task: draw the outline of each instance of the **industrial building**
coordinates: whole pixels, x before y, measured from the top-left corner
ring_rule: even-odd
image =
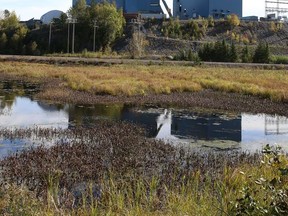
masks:
[[[215,18],[223,18],[230,14],[236,14],[242,18],[244,11],[247,8],[243,8],[243,2],[250,0],[110,0],[110,2],[115,2],[117,7],[123,9],[124,14],[140,14],[144,17],[153,17],[158,18],[164,17],[168,18],[173,17],[178,17],[181,19],[188,19],[192,18],[213,16]],[[91,0],[86,0],[87,4],[91,4]],[[95,0],[94,2],[98,3],[104,0]],[[73,5],[75,5],[78,0],[73,0]],[[249,4],[245,4],[245,7],[249,7]],[[254,14],[248,14],[251,15],[256,15]]]
[[[117,8],[122,8],[124,14],[134,14],[139,13],[144,17],[153,17],[157,18],[164,17],[169,18],[173,16],[173,8],[174,0],[109,0],[108,2],[114,3],[115,1]],[[95,3],[103,2],[103,0],[94,0]],[[79,0],[73,0],[73,7],[77,2]],[[86,0],[87,4],[91,4],[92,0]]]

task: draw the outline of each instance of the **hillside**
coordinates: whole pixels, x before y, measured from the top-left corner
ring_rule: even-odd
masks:
[[[186,50],[188,49],[197,50],[201,44],[211,42],[220,41],[224,40],[229,43],[234,42],[239,47],[247,45],[253,48],[260,42],[264,42],[269,44],[272,54],[279,55],[288,55],[288,23],[262,22],[241,22],[240,25],[232,29],[225,21],[219,21],[215,22],[214,26],[210,27],[208,26],[203,32],[203,25],[201,21],[197,21],[202,34],[201,38],[196,38],[190,37],[165,35],[163,32],[169,25],[169,21],[165,22],[144,22],[140,29],[142,33],[145,33],[148,44],[145,51],[151,55],[173,55],[177,53],[181,50]],[[131,37],[133,30],[132,24],[128,24],[126,30],[126,37],[116,43],[114,47],[117,51],[124,52],[128,50],[128,45],[131,41]],[[183,27],[190,21],[180,21],[180,28],[186,31],[188,30]],[[138,28],[134,25],[134,32],[138,33]]]

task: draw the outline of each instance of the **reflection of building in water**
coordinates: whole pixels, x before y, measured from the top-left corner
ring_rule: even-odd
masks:
[[[160,114],[157,119],[157,133],[156,138],[159,139],[169,139],[169,140],[173,139],[177,139],[176,137],[171,134],[172,118],[172,114],[171,110],[167,111],[169,110],[165,109],[163,114]]]
[[[241,117],[239,116],[231,118],[224,118],[219,115],[211,114],[196,114],[190,113],[185,117],[179,117],[175,116],[172,120],[172,128],[171,133],[176,136],[181,138],[182,137],[188,137],[200,140],[228,140],[232,141],[241,142],[241,135],[242,131],[241,124]]]
[[[237,116],[232,118],[223,118],[222,116],[213,114],[201,114],[188,112],[184,114],[175,113],[173,116],[170,110],[165,110],[159,114],[159,110],[144,110],[144,111],[132,109],[128,106],[118,105],[119,106],[110,105],[112,106],[99,105],[90,108],[86,107],[69,107],[69,118],[70,126],[79,123],[77,124],[87,125],[95,123],[97,119],[105,119],[125,121],[137,124],[146,129],[148,137],[155,137],[159,139],[187,139],[212,140],[229,140],[239,142],[241,141],[241,117]]]
[[[141,125],[148,129],[150,136],[155,137],[161,139],[171,139],[192,138],[202,140],[229,140],[239,142],[241,142],[242,133],[241,130],[241,116],[234,117],[229,119],[223,118],[219,115],[209,114],[187,113],[184,115],[172,115],[171,111],[164,110],[160,115],[154,112],[132,112],[127,110],[127,112],[122,113],[122,120],[127,120]]]
[[[287,117],[279,116],[269,116],[265,115],[265,135],[285,134],[288,134],[288,119]]]

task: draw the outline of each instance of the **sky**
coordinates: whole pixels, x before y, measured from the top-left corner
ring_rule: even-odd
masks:
[[[72,4],[72,0],[0,0],[0,11],[6,9],[10,11],[14,10],[21,20],[28,20],[32,18],[39,19],[42,15],[51,10],[60,10],[66,12],[70,8]],[[243,0],[243,8],[244,6],[243,15],[246,16],[250,15],[265,16],[265,0]]]
[[[3,10],[7,9],[10,11],[15,11],[16,13],[20,18],[20,20],[24,20],[22,21],[28,20],[32,18],[39,19],[42,15],[51,10],[60,10],[64,12],[68,12],[67,11],[72,5],[72,0],[0,0],[0,11]]]
[[[265,15],[265,0],[243,0],[243,16],[248,16],[255,15],[259,17],[264,17]]]

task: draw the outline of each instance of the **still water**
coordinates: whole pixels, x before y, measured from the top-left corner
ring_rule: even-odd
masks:
[[[85,106],[77,105],[55,105],[33,100],[25,96],[16,96],[19,94],[5,94],[5,96],[0,96],[0,128],[19,128],[36,127],[61,128],[63,129],[75,127],[77,125],[93,126],[99,119],[103,119],[132,122],[140,125],[146,129],[149,137],[163,140],[174,145],[180,145],[193,148],[220,150],[235,149],[254,152],[261,149],[265,144],[277,144],[287,151],[288,149],[288,118],[283,116],[260,114],[254,115],[246,113],[233,114],[197,112],[192,110],[148,108],[150,107],[137,108],[126,106],[122,104]],[[0,156],[6,155],[10,152],[24,147],[24,141],[19,140],[13,143],[8,140],[4,140],[0,138]]]

